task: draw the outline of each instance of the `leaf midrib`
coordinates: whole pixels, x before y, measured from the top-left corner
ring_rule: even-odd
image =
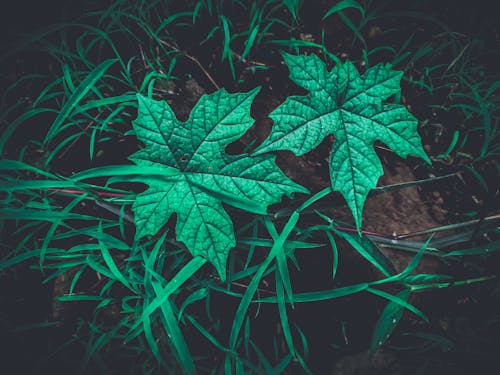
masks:
[[[238,110],[243,103],[250,97],[254,90],[247,92],[243,99],[243,100],[234,105],[232,109],[227,113],[215,124],[213,126],[206,134],[193,151],[189,161],[186,166],[186,170],[190,169],[191,165],[190,165],[196,155],[197,155],[200,148],[205,142],[207,138],[211,135],[224,120],[237,110]],[[220,102],[220,95],[217,99],[217,106]],[[192,125],[191,115],[188,123]],[[243,125],[242,123],[237,125]]]
[[[349,144],[349,140],[350,136],[345,122],[343,118],[343,112],[344,111],[340,110],[340,115],[342,128],[345,134],[345,142],[347,147],[349,164],[350,172],[350,178],[352,186],[354,197],[354,201],[353,199],[356,209],[356,215],[359,215],[359,208],[358,204],[357,197],[356,185],[354,179],[354,171],[353,167],[354,163],[352,159],[351,153],[351,149]],[[356,216],[355,220],[358,221],[358,219]]]
[[[196,209],[198,212],[198,217],[200,217],[204,227],[209,237],[211,246],[219,262],[220,262],[219,256],[215,246],[216,242],[213,237],[211,232],[208,227],[209,221],[206,220],[203,215],[203,210],[201,210],[196,198],[197,194],[193,191],[193,187],[190,183],[186,176],[184,176],[185,182],[189,189],[189,191],[192,196],[192,198],[195,203],[192,208],[196,207]],[[188,221],[187,216],[184,222],[185,225]],[[222,207],[223,212],[227,214]],[[204,194],[201,191],[200,194]],[[210,249],[206,249],[207,252]],[[179,218],[176,219],[179,220]],[[198,231],[199,233],[199,228]]]
[[[153,114],[149,105],[145,106],[151,117],[151,118],[155,120],[153,121],[157,130],[157,134],[159,134],[163,140],[165,145],[168,149],[174,161],[176,167],[180,170],[180,167],[175,156],[174,152],[170,146],[170,145],[163,131],[162,130],[161,124],[158,124],[154,115]],[[165,105],[162,105],[161,120],[162,118],[163,120],[166,109]],[[175,122],[174,126],[179,124],[177,123],[179,123],[177,119],[176,118],[175,114],[173,114],[173,122]],[[143,129],[148,129],[144,127],[143,127]],[[157,142],[155,143],[159,144],[161,143]],[[174,132],[172,131],[172,136]],[[152,140],[147,139],[150,141]]]

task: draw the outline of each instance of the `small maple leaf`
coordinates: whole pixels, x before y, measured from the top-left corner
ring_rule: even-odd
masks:
[[[383,104],[384,100],[400,91],[400,80],[403,73],[389,69],[389,65],[378,65],[368,69],[361,77],[358,71],[351,62],[339,63],[330,71],[316,55],[306,56],[296,56],[282,53],[290,71],[290,79],[310,92],[307,96],[291,96],[270,114],[274,124],[270,135],[254,153],[258,155],[269,151],[282,150],[289,150],[300,156],[316,147],[328,135],[333,134],[335,138],[330,157],[330,175],[332,188],[342,193],[353,214],[357,228],[361,228],[362,218],[362,209],[369,191],[374,188],[383,171],[382,167],[373,145],[375,140],[381,140],[403,158],[412,153],[431,163],[423,149],[416,129],[418,122],[407,110],[405,106],[398,104]]]
[[[253,123],[250,113],[250,106],[259,88],[246,93],[229,94],[223,89],[212,94],[202,96],[195,106],[186,122],[179,122],[167,102],[153,100],[138,94],[139,105],[137,118],[133,124],[137,137],[145,144],[144,148],[130,156],[130,160],[141,166],[153,166],[166,171],[156,176],[142,176],[149,188],[137,196],[133,206],[136,228],[136,239],[155,234],[169,219],[172,214],[177,213],[176,230],[177,239],[185,244],[193,256],[203,256],[215,266],[221,278],[225,279],[225,270],[228,253],[235,244],[233,225],[229,216],[222,206],[222,202],[253,212],[264,214],[268,205],[279,201],[284,193],[288,195],[294,192],[309,192],[304,188],[287,178],[276,165],[274,156],[229,155],[224,150],[227,145],[241,137]]]

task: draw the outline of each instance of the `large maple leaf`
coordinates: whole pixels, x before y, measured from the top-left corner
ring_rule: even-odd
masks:
[[[296,56],[282,53],[290,71],[290,79],[310,92],[307,96],[292,96],[270,114],[274,124],[270,135],[254,153],[259,154],[276,150],[289,150],[300,156],[316,147],[327,135],[334,134],[334,142],[330,156],[330,175],[332,188],[343,195],[353,214],[358,230],[362,222],[362,209],[369,191],[375,186],[383,170],[373,144],[376,139],[382,141],[403,158],[412,153],[430,162],[422,147],[421,140],[417,132],[417,120],[408,111],[405,106],[398,104],[384,104],[384,100],[400,91],[400,80],[403,72],[391,70],[389,65],[378,65],[368,69],[362,76],[351,62],[337,63],[330,72],[326,66],[316,55],[306,56]]]
[[[138,138],[146,145],[129,158],[139,166],[157,167],[160,172],[155,176],[142,176],[149,189],[138,195],[133,205],[135,217],[137,239],[154,234],[176,213],[176,235],[178,240],[183,242],[194,256],[200,255],[213,263],[222,279],[225,279],[225,270],[228,253],[235,243],[232,221],[222,205],[222,201],[253,212],[265,213],[268,205],[279,201],[284,193],[289,195],[293,192],[308,192],[304,188],[287,178],[276,165],[274,156],[229,155],[224,150],[227,145],[241,137],[253,123],[250,113],[250,106],[259,88],[246,93],[229,94],[224,89],[201,97],[186,122],[179,122],[167,102],[153,100],[138,94],[139,105],[138,116],[133,125]]]

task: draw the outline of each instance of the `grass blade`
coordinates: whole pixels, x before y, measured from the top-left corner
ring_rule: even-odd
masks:
[[[391,301],[390,301],[384,309],[377,322],[374,330],[370,349],[372,353],[375,353],[388,339],[403,315],[404,308],[401,304]],[[407,301],[410,294],[409,290],[403,290],[396,295],[397,298],[402,301]]]
[[[196,371],[194,363],[177,321],[176,317],[170,304],[171,302],[167,299],[165,302],[161,304],[161,310],[167,333],[179,357],[179,359],[182,364],[184,371],[189,374],[196,374]],[[159,298],[164,295],[164,291],[158,282],[153,282],[152,285]]]
[[[43,144],[46,145],[55,137],[58,132],[60,127],[63,123],[67,119],[83,97],[92,89],[94,85],[117,60],[118,59],[111,59],[105,61],[99,65],[85,78],[68,99],[51,126],[44,140]]]

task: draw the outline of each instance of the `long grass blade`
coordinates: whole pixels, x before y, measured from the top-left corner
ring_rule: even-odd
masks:
[[[118,59],[111,59],[105,61],[96,67],[79,85],[68,99],[68,100],[62,108],[48,131],[43,143],[45,145],[52,141],[52,140],[58,132],[60,127],[68,118],[77,105],[94,86],[94,85],[117,60]]]

